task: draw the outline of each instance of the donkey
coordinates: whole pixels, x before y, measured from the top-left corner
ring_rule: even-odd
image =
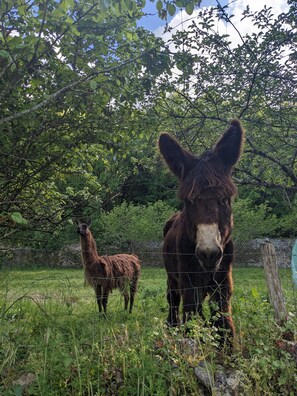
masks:
[[[100,314],[103,306],[104,314],[106,315],[107,306],[109,293],[114,289],[119,288],[124,297],[125,310],[128,310],[129,298],[130,302],[129,312],[131,313],[133,307],[135,294],[137,290],[137,286],[141,267],[140,261],[136,255],[120,254],[109,256],[99,256],[97,249],[96,244],[88,224],[82,222],[76,221],[77,225],[77,231],[80,236],[81,253],[86,282],[93,287],[95,293]]]
[[[232,274],[232,266],[234,251],[231,235],[233,224],[231,205],[231,198],[236,195],[237,190],[231,178],[233,168],[240,158],[244,137],[244,133],[239,120],[234,119],[214,147],[198,157],[181,147],[178,141],[166,133],[162,133],[159,138],[159,149],[169,168],[177,177],[179,181],[179,198],[185,203],[182,211],[173,215],[166,223],[164,227],[163,261],[167,272],[167,299],[169,306],[167,323],[172,326],[179,325],[179,309],[181,298],[183,305],[183,322],[186,323],[195,313],[203,317],[202,304],[208,294],[210,298],[210,306],[212,314],[217,313],[213,320],[221,337],[221,343],[232,340],[235,330],[231,314],[231,306],[230,301],[233,289]]]

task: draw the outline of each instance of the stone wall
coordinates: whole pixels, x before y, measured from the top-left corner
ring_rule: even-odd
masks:
[[[56,251],[48,250],[42,250],[26,248],[17,248],[11,249],[2,247],[0,256],[1,264],[8,268],[13,267],[37,267],[82,268],[80,250],[80,244],[73,244]],[[290,267],[292,247],[295,240],[291,239],[257,239],[245,242],[235,242],[236,255],[234,266],[263,266],[260,250],[261,244],[268,242],[272,243],[275,247],[278,265],[281,267]],[[131,246],[129,253],[132,252],[138,255],[141,260],[143,266],[158,267],[162,266],[162,256],[161,251],[162,247],[162,243],[158,242],[149,242]],[[112,254],[119,253],[118,249],[112,248],[108,251],[100,253],[104,254]]]
[[[262,239],[255,239],[250,241],[242,242],[235,242],[236,253],[235,257],[235,265],[242,266],[263,266],[263,259],[261,255],[260,248],[263,243],[269,243],[273,244],[275,249],[277,262],[278,266],[281,267],[287,268],[291,266],[291,261],[292,249],[295,239],[272,239],[266,238]]]

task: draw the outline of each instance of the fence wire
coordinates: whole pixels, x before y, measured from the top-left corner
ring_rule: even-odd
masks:
[[[75,307],[79,300],[91,302],[96,305],[93,289],[84,288],[84,275],[79,251],[77,253],[77,259],[69,277],[63,267],[52,268],[50,275],[43,276],[42,272],[47,266],[39,266],[26,272],[20,271],[5,263],[6,258],[2,256],[2,272],[0,278],[0,301],[5,305],[22,298],[30,300],[39,304],[47,304],[53,302]],[[197,279],[206,276],[211,279],[214,275],[214,270],[204,271],[199,269],[191,271],[165,271],[162,262],[161,251],[149,253],[155,263],[154,267],[147,265],[146,260],[142,260],[142,272],[140,276],[138,290],[136,294],[135,306],[141,300],[146,299],[146,303],[153,302],[156,297],[161,301],[163,309],[167,308],[166,293],[171,289],[167,290],[167,275],[175,277],[184,276],[190,281],[193,277]],[[234,295],[233,300],[237,298],[239,294],[245,298],[252,297],[260,280],[265,286],[265,278],[263,268],[263,255],[252,253],[253,262],[248,260],[249,255],[245,255],[246,261],[243,266],[234,265]],[[287,301],[290,305],[289,310],[296,314],[297,310],[297,290],[294,286],[291,267],[287,257],[280,254],[276,254],[277,261],[284,264],[279,266],[279,275]],[[116,292],[109,295],[108,307],[113,311],[123,309],[123,298]],[[178,289],[181,294],[186,291],[194,289],[199,292],[199,288],[205,290],[205,285],[198,286],[194,283],[188,287]],[[209,281],[213,293],[222,286],[216,282]],[[115,283],[126,279],[126,275],[119,275],[112,278]],[[106,277],[94,276],[92,279],[95,283],[105,281]],[[141,251],[136,253],[141,257],[145,257],[149,251]],[[226,275],[226,271],[218,269],[215,273]],[[262,297],[266,298],[268,293],[261,290]],[[55,286],[59,292],[51,291]],[[158,290],[153,286],[159,284]],[[247,278],[250,270],[251,278]],[[25,255],[22,260],[26,261]],[[160,276],[163,281],[160,283]]]

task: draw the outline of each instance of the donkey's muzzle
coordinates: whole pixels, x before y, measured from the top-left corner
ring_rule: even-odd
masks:
[[[195,253],[196,256],[203,268],[212,269],[212,268],[216,268],[220,263],[223,256],[223,252],[221,248],[219,247],[215,247],[211,249],[200,250],[199,248],[196,248]]]

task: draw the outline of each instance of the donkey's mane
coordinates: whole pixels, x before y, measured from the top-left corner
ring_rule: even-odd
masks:
[[[214,156],[213,151],[208,151],[196,160],[196,164],[189,174],[181,181],[179,189],[179,198],[183,200],[188,199],[192,201],[198,197],[202,197],[211,192],[211,194],[222,198],[227,197],[231,197],[237,194],[237,189],[229,174]]]

